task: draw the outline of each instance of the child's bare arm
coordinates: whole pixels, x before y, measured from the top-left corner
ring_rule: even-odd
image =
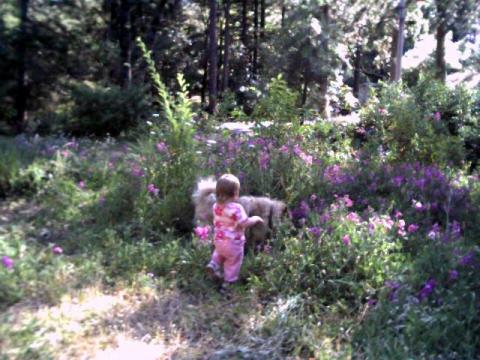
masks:
[[[264,222],[262,218],[258,216],[253,216],[251,217],[250,217],[246,220],[244,222],[240,223],[237,225],[237,229],[239,229],[243,230],[254,225],[258,223],[262,223]]]

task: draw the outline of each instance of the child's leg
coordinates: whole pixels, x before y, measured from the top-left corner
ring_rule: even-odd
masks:
[[[242,247],[235,251],[231,251],[231,255],[225,259],[224,266],[224,280],[229,283],[237,281],[239,276],[240,270],[243,260],[244,255],[244,251],[243,247]]]
[[[221,267],[223,264],[225,260],[226,259],[222,256],[215,250],[212,255],[211,259],[208,265],[207,266],[206,270],[210,276],[219,278],[220,276],[221,278]]]
[[[209,265],[211,265],[215,268],[218,269],[223,265],[225,261],[225,257],[220,254],[217,250],[214,250],[212,254],[212,256]]]

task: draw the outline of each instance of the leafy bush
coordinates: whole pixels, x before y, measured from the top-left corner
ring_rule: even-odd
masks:
[[[28,142],[24,143],[24,138],[18,137],[14,139],[0,139],[0,197],[13,194],[30,194],[36,191],[47,178],[47,170],[49,166],[48,162],[43,159],[34,159],[40,154],[36,154],[38,149],[32,144]]]
[[[71,96],[73,103],[73,107],[71,113],[71,120],[65,124],[65,132],[75,136],[90,136],[90,135],[103,137],[108,135],[115,136],[138,125],[140,121],[144,116],[147,109],[146,94],[144,89],[133,87],[129,89],[123,89],[116,86],[104,87],[99,84],[80,84],[72,87]]]
[[[428,100],[425,105],[420,104],[416,93],[398,84],[385,84],[380,87],[378,97],[372,97],[362,112],[362,128],[371,142],[367,145],[374,149],[378,148],[381,156],[385,156],[394,161],[413,161],[417,160],[428,163],[436,163],[442,165],[451,164],[460,165],[464,158],[463,140],[455,135],[450,135],[448,131],[448,124],[442,120],[440,111],[430,112],[432,105],[428,105]]]
[[[268,93],[258,101],[252,115],[254,119],[262,129],[262,133],[269,136],[275,136],[281,141],[288,135],[294,135],[300,124],[300,119],[297,107],[297,102],[298,94],[289,88],[285,80],[280,75],[270,81],[267,87]]]

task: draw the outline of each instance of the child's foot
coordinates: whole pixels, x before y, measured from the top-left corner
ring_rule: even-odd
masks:
[[[228,296],[230,296],[232,292],[232,283],[230,282],[223,282],[219,290],[221,294]]]
[[[205,269],[205,270],[209,277],[213,279],[214,280],[218,280],[223,278],[223,277],[219,269],[212,264],[208,264]]]

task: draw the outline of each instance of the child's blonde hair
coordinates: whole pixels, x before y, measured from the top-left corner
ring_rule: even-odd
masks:
[[[216,186],[216,201],[222,204],[233,198],[237,194],[239,193],[240,189],[240,182],[238,178],[232,174],[224,174],[218,179]]]

